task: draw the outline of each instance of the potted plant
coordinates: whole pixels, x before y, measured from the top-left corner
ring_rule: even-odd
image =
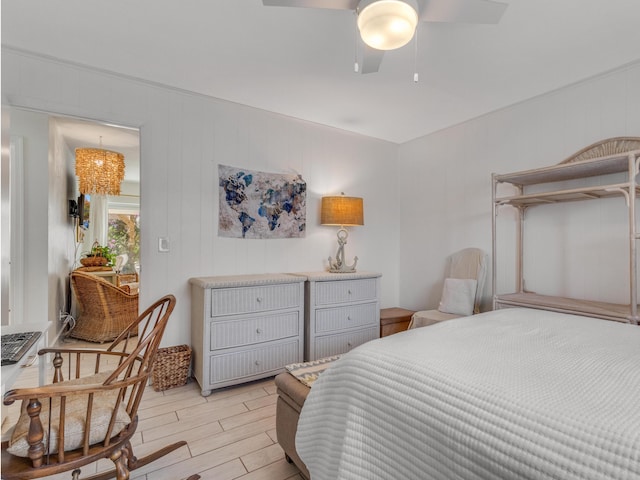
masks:
[[[80,261],[83,266],[113,266],[115,262],[115,256],[110,247],[100,245],[97,241],[93,244],[90,252],[85,253],[85,258],[82,258]]]

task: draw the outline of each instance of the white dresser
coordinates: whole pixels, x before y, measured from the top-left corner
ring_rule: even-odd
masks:
[[[209,395],[214,389],[275,375],[281,371],[286,364],[303,361],[304,285],[305,277],[286,274],[262,274],[254,275],[220,276],[191,278],[191,337],[194,365],[194,375],[202,390],[202,395]]]
[[[305,362],[344,353],[367,341],[378,338],[380,334],[379,281],[381,274],[368,272],[346,273],[310,272],[299,274],[307,278],[305,285]]]

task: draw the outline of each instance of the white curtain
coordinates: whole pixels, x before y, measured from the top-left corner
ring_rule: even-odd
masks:
[[[89,227],[84,236],[83,247],[83,252],[89,252],[95,240],[101,245],[107,245],[108,237],[108,201],[107,196],[103,195],[92,194],[90,198],[90,210]]]

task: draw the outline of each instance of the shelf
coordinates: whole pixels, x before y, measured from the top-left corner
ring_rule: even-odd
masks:
[[[609,197],[620,196],[629,191],[629,183],[616,184],[578,188],[545,192],[541,192],[519,195],[500,197],[495,200],[497,205],[529,206],[554,203],[567,202],[596,199]],[[640,197],[640,188],[636,186],[636,194]]]
[[[637,159],[640,155],[640,149],[635,151],[627,152],[571,163],[560,164],[542,168],[511,173],[507,174],[495,175],[495,181],[502,183],[510,183],[516,185],[523,186],[572,180],[589,177],[605,175],[618,173],[629,172],[629,155],[633,155]]]
[[[494,300],[497,307],[501,305],[507,306],[531,308],[587,316],[612,320],[627,323],[638,323],[628,318],[630,313],[630,306],[628,305],[583,300],[561,297],[542,295],[531,293],[513,293],[509,294],[496,295]]]

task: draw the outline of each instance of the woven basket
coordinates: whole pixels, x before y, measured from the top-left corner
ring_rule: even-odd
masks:
[[[154,363],[152,374],[152,384],[155,391],[162,391],[187,384],[191,358],[191,348],[187,345],[181,345],[158,349]]]
[[[80,259],[80,262],[83,266],[88,267],[104,266],[108,263],[108,259],[106,257],[98,256],[94,256],[92,257],[88,257]]]

